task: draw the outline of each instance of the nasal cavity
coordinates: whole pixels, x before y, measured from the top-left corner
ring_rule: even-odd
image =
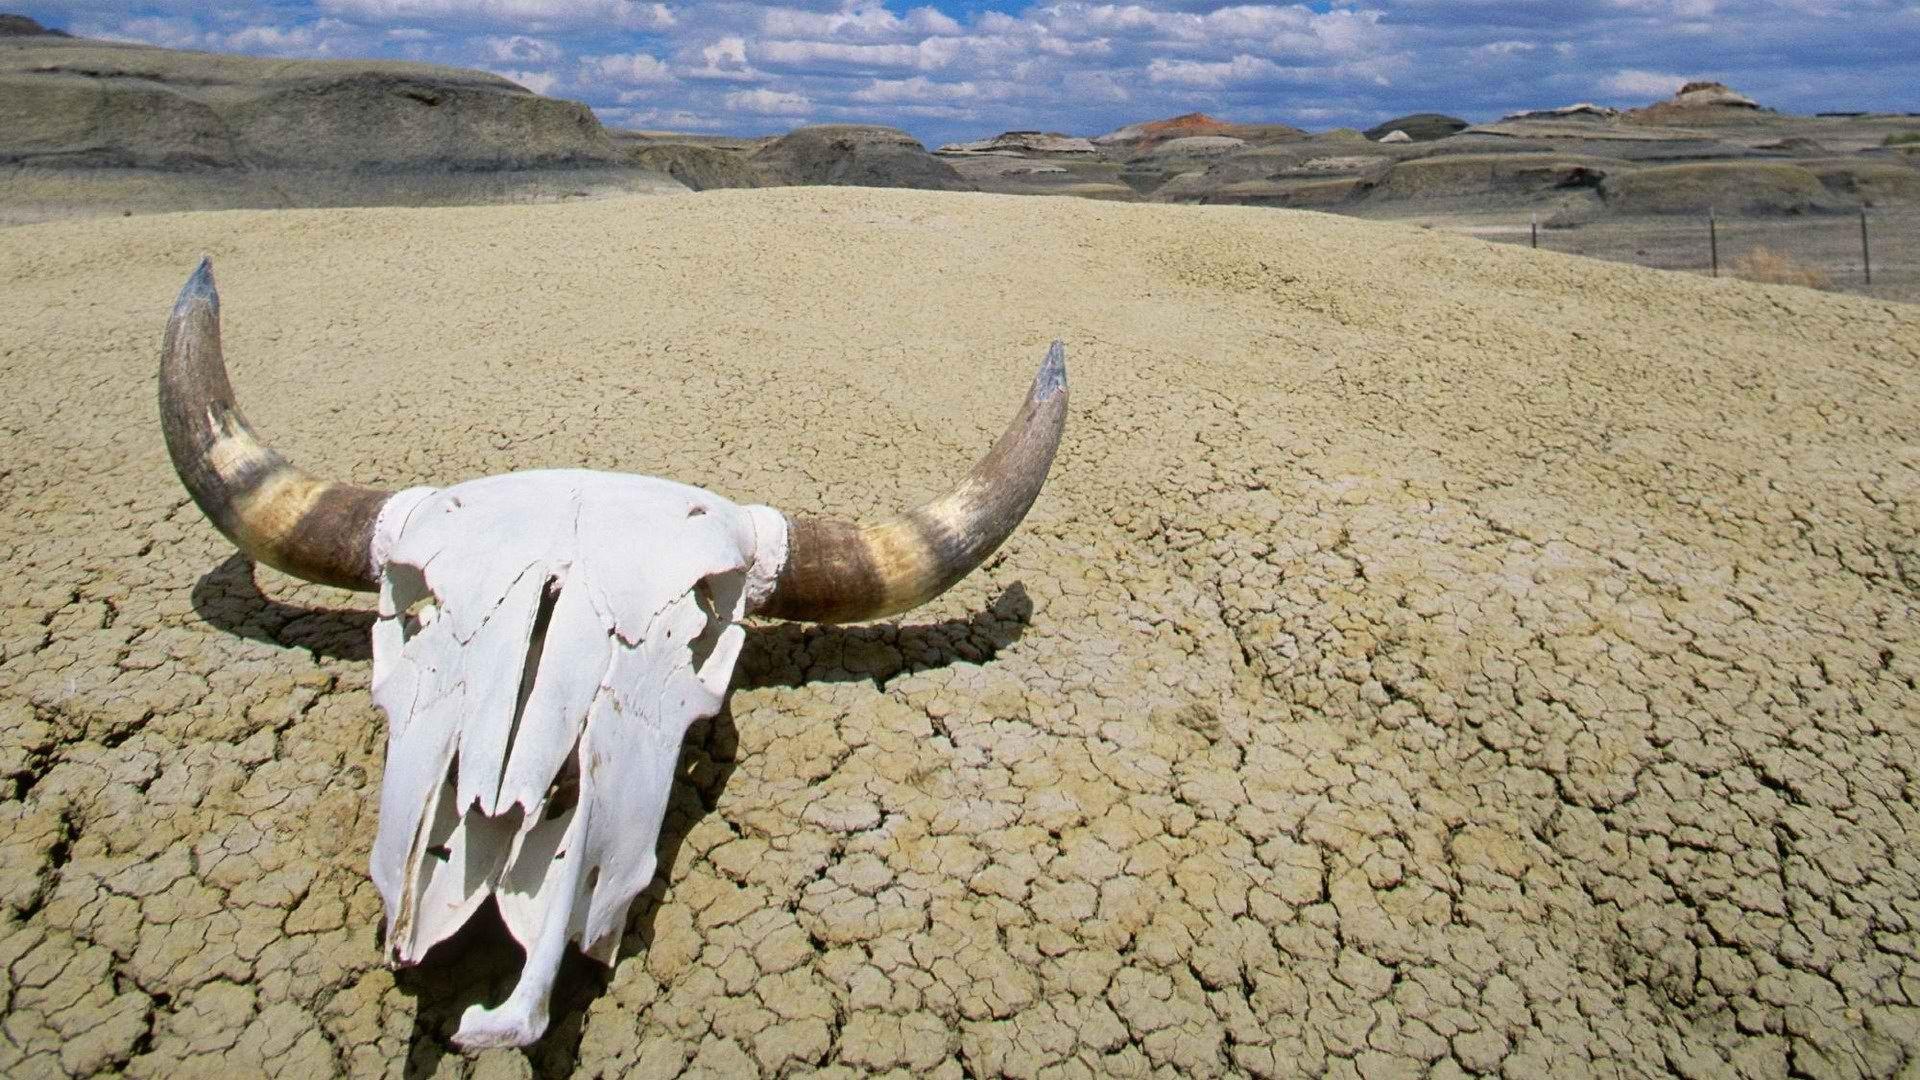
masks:
[[[502,762],[501,783],[505,783],[505,763],[511,760],[526,708],[533,692],[544,653],[544,646],[552,618],[564,585],[563,579],[557,575],[550,575],[546,581],[530,632],[514,711]]]

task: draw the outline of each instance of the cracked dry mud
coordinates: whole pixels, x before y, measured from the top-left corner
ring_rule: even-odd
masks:
[[[519,1076],[906,1074],[918,1076],[1896,1076],[1920,1069],[1920,640],[1920,322],[1913,307],[1651,272],[1312,214],[822,188],[514,208],[196,214],[18,228],[0,235],[0,432],[0,971],[0,1074]],[[297,463],[387,486],[559,464],[657,473],[791,509],[871,514],[942,489],[998,434],[1050,337],[1068,343],[1074,408],[1049,488],[1000,556],[931,607],[876,627],[754,629],[727,712],[691,732],[653,889],[639,901],[617,967],[570,961],[545,1043],[463,1059],[446,1042],[463,1006],[503,995],[518,960],[497,926],[475,925],[415,971],[379,965],[380,904],[367,875],[385,730],[367,695],[369,600],[250,570],[187,501],[166,460],[152,398],[161,327],[175,291],[203,252],[219,265],[232,375],[250,415]]]

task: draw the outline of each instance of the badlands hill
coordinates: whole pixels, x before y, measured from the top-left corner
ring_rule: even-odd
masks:
[[[80,213],[259,206],[500,201],[591,191],[684,190],[659,172],[634,167],[585,105],[541,96],[486,72],[396,61],[291,61],[183,51],[65,37],[29,35],[0,37],[0,223]]]
[[[717,139],[667,133],[609,132],[581,103],[544,97],[488,72],[395,61],[289,61],[183,51],[49,35],[28,19],[0,34],[0,224],[92,213],[287,206],[471,204],[773,185],[849,184],[951,191],[975,187],[902,130],[872,125],[804,128],[776,140]]]
[[[0,558],[0,1075],[792,1075],[816,1068],[929,1075],[1898,1076],[1920,1057],[1912,988],[1920,978],[1920,470],[1920,325],[1914,307],[1636,269],[1322,214],[836,188],[795,188],[518,207],[233,212],[19,226],[0,244]],[[392,486],[560,464],[660,473],[797,511],[876,515],[950,484],[1001,429],[1052,337],[1068,347],[1072,411],[1051,479],[1027,521],[990,565],[929,608],[873,627],[755,627],[727,711],[689,737],[655,887],[637,906],[617,967],[571,966],[545,1044],[463,1063],[445,1042],[464,1006],[503,993],[519,955],[484,925],[412,972],[380,966],[379,899],[367,877],[385,731],[367,696],[369,600],[251,570],[188,503],[167,462],[152,399],[162,320],[201,254],[217,259],[233,381],[250,416],[294,460],[323,473]]]
[[[928,154],[924,146],[900,129],[871,125],[822,125],[802,128],[766,143],[751,155],[750,162],[763,175],[785,184],[911,188],[938,191],[967,191],[975,189],[946,162]]]
[[[556,201],[632,193],[791,185],[848,185],[1083,197],[1100,200],[1305,208],[1517,238],[1536,220],[1563,249],[1666,266],[1706,265],[1674,215],[1728,214],[1780,221],[1871,211],[1885,220],[1876,295],[1920,298],[1903,242],[1920,212],[1920,118],[1892,115],[1798,117],[1776,112],[1717,82],[1688,83],[1670,100],[1630,111],[1587,103],[1525,111],[1481,124],[1430,112],[1391,118],[1369,129],[1310,133],[1282,123],[1238,123],[1197,112],[1129,125],[1096,137],[1032,130],[952,143],[931,154],[906,131],[875,124],[822,125],[755,139],[605,130],[583,104],[543,97],[485,72],[381,61],[272,61],[56,37],[19,18],[0,24],[0,225],[72,216],[241,207],[475,204]],[[1837,230],[1814,227],[1784,240],[1792,252],[1838,274],[1837,287],[1866,288],[1858,257]]]
[[[1566,224],[1650,213],[1704,213],[1709,207],[1764,216],[1920,207],[1920,156],[1907,151],[1901,139],[1920,130],[1920,118],[1900,116],[1796,117],[1771,111],[1720,83],[1689,83],[1671,100],[1629,112],[1587,103],[1525,112],[1480,125],[1440,114],[1418,113],[1382,122],[1364,133],[1343,130],[1310,134],[1284,125],[1234,124],[1198,113],[1124,127],[1067,153],[1009,138],[942,147],[959,172],[987,190],[1027,194],[1082,194],[1123,200],[1304,207],[1370,216],[1403,218],[1449,212],[1530,212]]]
[[[1196,112],[1161,120],[1129,125],[1093,139],[1095,145],[1127,147],[1145,151],[1169,141],[1188,138],[1230,138],[1244,140],[1283,141],[1307,137],[1305,131],[1282,124],[1249,125],[1230,123]]]
[[[248,168],[392,172],[419,169],[531,168],[612,163],[618,156],[611,139],[585,106],[538,96],[509,81],[483,72],[396,61],[290,61],[181,51],[68,38],[22,37],[0,41],[0,161],[8,164],[142,167],[217,170]]]
[[[0,13],[0,37],[32,37],[39,36],[62,37],[71,36],[62,31],[45,27],[32,18],[14,14]]]

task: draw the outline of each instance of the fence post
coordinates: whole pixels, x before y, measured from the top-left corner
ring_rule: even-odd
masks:
[[[1709,213],[1710,251],[1711,268],[1713,277],[1718,278],[1717,229],[1717,220],[1714,209],[1710,206]]]
[[[1867,215],[1865,207],[1860,209],[1860,226],[1863,266],[1865,274],[1865,284],[1871,286],[1872,280]]]
[[[1530,220],[1531,245],[1534,249],[1538,249],[1538,233],[1537,212],[1531,212]],[[1864,216],[1863,218],[1863,231],[1864,229]]]

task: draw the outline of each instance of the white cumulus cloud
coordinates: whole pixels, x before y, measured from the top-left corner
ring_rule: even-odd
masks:
[[[489,36],[483,40],[494,60],[504,62],[535,63],[549,63],[558,59],[564,54],[564,50],[555,43],[524,35],[513,35],[504,37]]]
[[[806,97],[796,93],[782,92],[764,88],[728,92],[724,99],[727,108],[736,111],[771,116],[802,116],[812,108],[812,102]]]
[[[1281,72],[1279,66],[1264,58],[1243,54],[1221,62],[1155,59],[1149,63],[1147,73],[1149,81],[1156,83],[1172,83],[1195,87],[1214,88],[1271,77]]]
[[[880,104],[945,104],[1003,99],[1012,89],[999,84],[983,84],[970,81],[952,82],[938,82],[923,76],[900,80],[874,79],[868,86],[849,95],[852,101]]]
[[[626,30],[664,30],[676,25],[677,19],[672,9],[661,3],[636,3],[629,0],[317,0],[317,8],[327,14],[369,23],[411,22],[461,22],[523,29],[546,30],[572,27]]]
[[[646,53],[609,55],[582,57],[582,81],[601,80],[624,85],[651,84],[673,82],[674,76],[668,64]]]
[[[1626,69],[1614,72],[1601,81],[1601,88],[1608,93],[1624,97],[1653,99],[1671,97],[1688,79],[1684,76],[1641,70]]]

